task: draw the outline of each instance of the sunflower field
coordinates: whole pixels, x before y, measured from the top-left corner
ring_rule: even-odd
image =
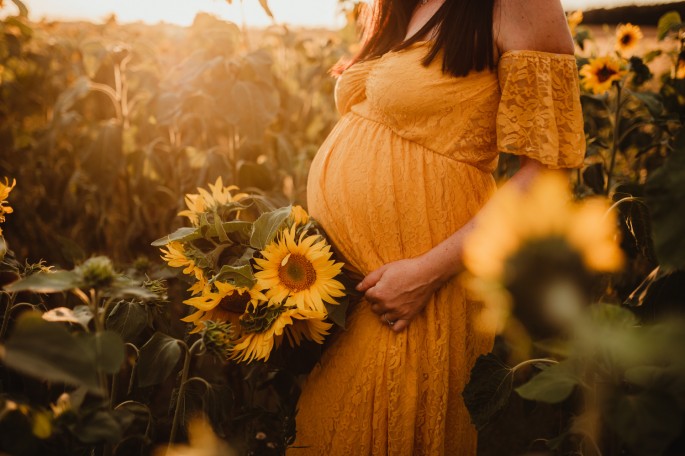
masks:
[[[121,24],[113,16],[102,24],[34,21],[24,2],[0,2],[0,235],[0,455],[280,455],[294,442],[296,408],[301,382],[337,331],[342,331],[357,275],[343,268],[321,230],[306,212],[306,178],[312,158],[337,120],[330,67],[354,51],[360,7],[353,1],[340,1],[348,25],[338,31],[294,31],[280,24],[258,31],[198,13],[192,26]],[[580,10],[567,16],[576,42],[587,146],[584,167],[567,175],[543,175],[525,195],[502,193],[465,250],[463,282],[486,303],[483,317],[499,333],[492,353],[478,359],[463,395],[481,439],[479,454],[685,455],[685,103],[685,23],[677,10],[664,15],[654,27],[585,25]],[[502,183],[516,170],[517,159],[503,154],[495,177]]]

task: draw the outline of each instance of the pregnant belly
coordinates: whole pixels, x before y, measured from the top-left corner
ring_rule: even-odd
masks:
[[[453,233],[467,222],[489,198],[495,187],[492,176],[474,167],[435,153],[414,142],[406,140],[384,125],[349,113],[335,127],[316,155],[310,170],[307,195],[309,212],[323,227],[333,244],[352,264],[363,272],[369,268],[373,269],[387,262],[420,255]]]

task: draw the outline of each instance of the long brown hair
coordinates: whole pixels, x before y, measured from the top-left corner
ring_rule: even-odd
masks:
[[[438,33],[422,62],[426,67],[436,58],[439,52],[443,50],[442,71],[457,76],[464,76],[472,70],[480,71],[486,68],[494,69],[493,32],[492,34],[494,0],[446,0],[426,24],[408,40],[404,41],[410,19],[420,0],[375,0],[371,10],[363,24],[363,43],[360,51],[347,62],[334,68],[333,72],[340,73],[356,62],[378,57],[390,51],[398,51],[418,42],[428,33],[435,29]]]

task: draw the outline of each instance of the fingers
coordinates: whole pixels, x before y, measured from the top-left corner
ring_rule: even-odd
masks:
[[[400,332],[406,329],[409,326],[410,320],[400,319],[395,321],[395,322],[391,327],[391,329],[395,332]]]
[[[385,266],[381,266],[381,267],[373,271],[366,276],[364,278],[359,284],[355,287],[357,291],[366,292],[370,288],[376,285],[382,276],[385,270]]]

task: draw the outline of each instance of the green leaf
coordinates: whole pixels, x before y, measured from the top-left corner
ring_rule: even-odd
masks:
[[[201,237],[200,233],[197,228],[189,227],[183,227],[178,229],[173,233],[158,239],[151,243],[151,245],[157,247],[164,246],[174,241],[184,242],[193,240]]]
[[[343,329],[347,329],[346,328],[347,311],[350,303],[349,296],[344,296],[346,297],[338,298],[338,304],[324,303],[328,315],[328,319],[332,321],[335,324]]]
[[[131,342],[147,327],[147,318],[148,314],[145,305],[135,301],[127,300],[121,300],[113,307],[110,313],[106,317],[106,327],[120,334],[124,341]]]
[[[110,443],[116,443],[121,439],[123,431],[119,422],[115,417],[116,411],[102,410],[98,410],[85,416],[79,422],[71,424],[71,432],[82,442],[88,444],[94,444],[106,441]]]
[[[668,35],[668,33],[676,27],[681,26],[682,20],[680,14],[676,11],[672,11],[665,14],[659,19],[657,27],[657,37],[660,42]]]
[[[13,331],[4,347],[0,346],[0,355],[5,365],[26,375],[48,381],[59,382],[86,387],[91,392],[101,394],[96,365],[94,357],[94,352],[86,347],[81,340],[68,332],[62,325],[45,321],[38,315],[34,313],[26,313],[19,318]]]
[[[113,331],[107,330],[101,332],[89,334],[82,336],[84,342],[93,352],[97,368],[101,371],[110,374],[118,373],[125,358],[124,343],[120,335]]]
[[[14,282],[4,287],[4,289],[11,292],[24,291],[30,291],[40,293],[52,293],[70,290],[78,287],[80,282],[80,277],[75,273],[71,271],[67,271],[45,272],[41,271]]]
[[[212,281],[219,281],[231,283],[233,286],[252,288],[256,282],[251,266],[248,264],[237,266],[224,265],[212,280]]]
[[[631,454],[642,455],[653,455],[662,454],[682,431],[683,417],[677,401],[671,396],[660,391],[651,391],[647,390],[636,394],[616,394],[608,400],[608,404],[605,407],[605,422],[613,429],[621,440],[628,448]]]
[[[162,383],[170,376],[181,357],[182,353],[182,348],[178,340],[160,332],[156,332],[140,350],[137,365],[137,379],[139,387],[144,387],[156,385]]]
[[[559,403],[565,400],[571,394],[578,383],[578,379],[573,373],[568,363],[563,362],[558,364],[550,366],[535,376],[529,381],[515,390],[519,395],[525,399],[553,404]]]
[[[482,429],[505,407],[509,400],[513,387],[513,370],[504,364],[493,354],[480,355],[471,371],[470,379],[462,394],[463,398],[471,416],[471,420],[478,430]]]
[[[660,95],[650,92],[637,92],[631,91],[630,94],[640,101],[647,109],[653,118],[656,118],[660,116],[664,109],[663,103]]]
[[[263,213],[253,224],[253,231],[250,240],[250,244],[254,249],[263,250],[274,238],[283,224],[289,216],[292,210],[291,206],[286,206],[267,213]]]
[[[228,241],[228,237],[226,232],[223,227],[221,220],[216,212],[214,214],[214,228],[219,238],[220,242],[226,242]]]
[[[626,329],[635,327],[638,323],[638,320],[634,313],[629,310],[618,305],[600,303],[590,307],[590,313],[592,321],[605,328],[622,328]]]
[[[656,49],[649,52],[642,58],[645,63],[649,63],[659,56],[664,52],[660,49]]]
[[[144,300],[153,299],[157,297],[155,293],[141,285],[139,281],[131,279],[125,276],[117,276],[111,285],[104,290],[103,296],[112,297],[135,297]]]
[[[645,188],[646,201],[652,218],[652,234],[656,255],[661,265],[668,269],[685,269],[685,218],[681,216],[685,211],[685,130],[682,130],[676,142],[676,146],[662,166],[651,174],[648,179]]]

